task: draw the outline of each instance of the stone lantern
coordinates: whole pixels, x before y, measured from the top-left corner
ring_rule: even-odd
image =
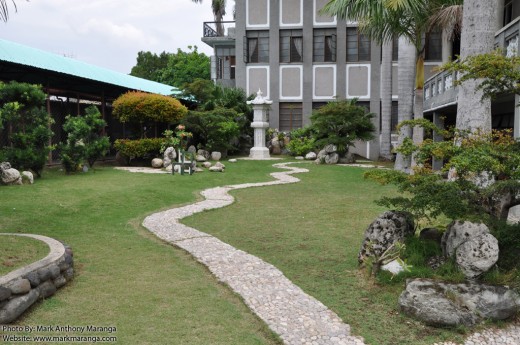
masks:
[[[269,123],[268,114],[272,101],[262,97],[262,93],[261,90],[258,90],[257,95],[255,99],[246,103],[253,105],[254,115],[253,121],[250,126],[254,129],[254,146],[255,147],[251,148],[249,157],[255,159],[266,159],[270,158],[269,150],[266,146],[265,141],[265,130],[269,127]]]

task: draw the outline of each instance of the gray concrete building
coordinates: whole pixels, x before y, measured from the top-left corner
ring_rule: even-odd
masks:
[[[343,21],[336,18],[321,15],[320,10],[329,0],[236,0],[236,21],[223,23],[227,28],[216,29],[217,23],[205,23],[205,34],[202,40],[214,48],[215,53],[212,59],[212,76],[215,82],[225,85],[234,85],[243,89],[249,94],[256,93],[260,88],[264,95],[273,101],[269,119],[271,127],[285,132],[308,124],[313,110],[332,100],[357,98],[359,102],[375,114],[374,123],[379,134],[381,101],[381,47],[359,32],[357,24]],[[431,76],[433,67],[439,65],[442,59],[441,36],[440,32],[427,38],[430,46],[425,65],[426,77]],[[355,152],[370,159],[377,159],[379,155],[379,141],[376,137],[371,143],[356,143]],[[398,87],[397,82],[398,64],[397,49],[394,49],[393,80],[393,128],[397,122]],[[233,72],[226,75],[226,69]]]

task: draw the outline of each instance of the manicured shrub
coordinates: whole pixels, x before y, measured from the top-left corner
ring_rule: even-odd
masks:
[[[127,139],[120,139],[116,140],[114,144],[114,148],[121,154],[131,159],[140,158],[144,158],[150,155],[155,155],[159,153],[161,149],[161,145],[164,143],[164,138],[150,138],[146,139],[133,140]]]
[[[76,171],[86,160],[91,168],[94,165],[95,161],[104,156],[108,151],[110,147],[110,143],[108,137],[100,135],[101,132],[106,125],[106,123],[101,117],[99,110],[95,106],[91,106],[86,109],[86,116],[79,116],[75,117],[67,116],[63,128],[67,136],[67,141],[60,146],[61,150],[60,155],[61,160],[66,172],[72,172]]]
[[[187,114],[187,108],[181,104],[178,100],[171,97],[160,95],[134,91],[130,91],[117,98],[113,103],[113,116],[124,123],[129,123],[134,125],[142,138],[143,134],[143,127],[152,125],[158,122],[165,123],[173,123],[177,122]]]
[[[329,144],[337,145],[338,153],[342,154],[347,153],[349,146],[353,146],[355,141],[360,140],[372,140],[375,128],[372,122],[374,114],[367,112],[366,108],[356,105],[357,99],[351,100],[345,100],[330,102],[315,111],[311,117],[311,130],[318,146],[323,147]]]
[[[20,170],[32,170],[39,178],[46,162],[51,148],[49,143],[53,133],[50,129],[52,119],[44,108],[46,96],[39,86],[23,83],[11,82],[9,83],[0,83],[0,125],[7,129],[7,143],[4,147],[0,148],[0,157],[10,162],[12,166]]]

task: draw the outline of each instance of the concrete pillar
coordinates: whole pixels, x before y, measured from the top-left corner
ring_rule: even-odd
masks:
[[[262,97],[262,92],[259,90],[255,99],[246,103],[253,106],[254,116],[251,126],[254,130],[254,146],[255,147],[251,148],[249,157],[255,159],[266,159],[270,158],[269,150],[266,146],[265,130],[269,127],[269,122],[268,115],[270,106],[273,102]]]
[[[453,47],[452,43],[453,42],[448,39],[448,34],[443,29],[442,34],[442,63],[446,63],[450,61],[453,53]]]
[[[444,129],[444,118],[439,113],[435,112],[433,114],[433,124],[442,129]],[[443,165],[443,160],[441,159],[432,158],[432,169],[437,171],[442,169]],[[433,132],[433,138],[435,142],[443,141],[444,139],[442,136],[437,133]]]

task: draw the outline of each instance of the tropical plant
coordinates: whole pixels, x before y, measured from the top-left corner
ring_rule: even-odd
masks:
[[[332,0],[322,9],[325,13],[360,22],[360,29],[373,39],[381,43],[387,42],[399,36],[399,103],[398,108],[399,122],[411,119],[414,114],[416,118],[422,118],[422,92],[424,81],[424,47],[423,36],[434,27],[430,19],[440,11],[444,11],[447,6],[454,6],[462,4],[462,0],[388,0],[384,1],[374,0]],[[396,160],[395,168],[404,171],[409,169],[411,162],[398,153]],[[399,137],[399,143],[412,134],[411,129],[402,127]],[[388,121],[388,96],[385,96],[385,121]],[[415,142],[420,142],[422,135],[419,129]],[[384,137],[388,138],[388,127],[385,123],[385,132]],[[387,58],[385,68],[386,73],[390,73]],[[416,103],[414,108],[414,89]],[[383,76],[384,80],[388,79],[388,76]],[[382,94],[386,94],[390,91],[386,90]],[[387,82],[386,86],[392,85]]]
[[[53,134],[50,128],[52,119],[43,106],[45,103],[46,96],[39,86],[23,83],[13,82],[7,83],[0,83],[0,122],[3,122],[7,132],[7,136],[6,145],[0,149],[0,156],[9,161],[14,168],[25,170],[32,170],[39,178],[51,150],[50,141]]]
[[[222,35],[224,31],[223,25],[221,23],[223,18],[226,13],[226,0],[212,0],[212,5],[211,3],[212,10],[214,17],[214,19],[217,24],[217,34]],[[198,3],[202,3],[204,1],[202,0],[192,0],[192,2]]]
[[[0,0],[0,20],[7,22],[9,15],[8,0]],[[17,11],[17,7],[15,2],[16,1],[12,0],[11,1],[14,7],[15,12]]]
[[[71,117],[70,115],[65,118],[65,122],[63,128],[67,136],[66,142],[60,145],[60,159],[67,173],[74,172],[86,161],[91,168],[98,159],[106,155],[110,147],[109,138],[101,133],[106,124],[96,106],[93,105],[86,108],[84,116]]]
[[[347,153],[350,146],[354,146],[354,142],[358,140],[369,140],[373,139],[373,133],[375,129],[372,119],[375,114],[367,112],[366,108],[361,106],[356,105],[357,99],[343,100],[328,103],[314,112],[311,117],[311,124],[310,128],[316,141],[316,145],[321,147],[331,144],[337,147],[338,153],[343,154]]]

